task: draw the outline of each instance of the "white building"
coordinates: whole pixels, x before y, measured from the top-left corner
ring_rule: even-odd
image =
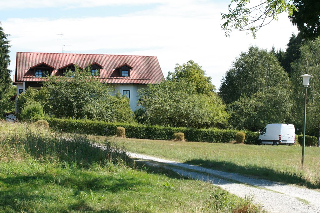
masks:
[[[90,66],[92,74],[100,78],[102,83],[110,84],[123,95],[127,95],[130,100],[130,107],[134,112],[137,108],[137,102],[139,98],[137,93],[138,89],[145,87],[149,84],[153,84],[158,83],[164,79],[163,74],[156,56],[119,55],[97,54],[85,54],[63,53],[49,53],[27,52],[17,52],[16,59],[16,69],[14,79],[14,84],[17,85],[17,94],[20,94],[30,87],[36,88],[40,88],[47,79],[47,76],[52,76],[54,75],[63,76],[67,70],[75,70],[75,66],[76,66],[82,69]]]

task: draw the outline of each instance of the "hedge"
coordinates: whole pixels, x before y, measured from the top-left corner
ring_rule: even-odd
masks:
[[[180,132],[184,133],[186,141],[206,142],[215,143],[227,143],[235,140],[236,133],[239,131],[235,130],[207,129],[199,129],[180,127],[179,128],[173,127],[153,126],[149,126],[138,124],[110,123],[103,122],[101,121],[83,120],[65,119],[47,118],[48,122],[53,129],[60,131],[72,133],[79,133],[97,135],[111,136],[116,135],[116,131],[117,127],[125,127],[126,137],[130,138],[147,139],[171,140],[174,133]],[[248,144],[256,144],[258,139],[259,133],[255,133],[247,131],[245,132],[246,136],[245,143]]]
[[[305,146],[317,146],[318,144],[318,138],[314,136],[312,136],[306,135],[305,138]],[[298,142],[302,147],[303,143],[303,135],[298,135]]]

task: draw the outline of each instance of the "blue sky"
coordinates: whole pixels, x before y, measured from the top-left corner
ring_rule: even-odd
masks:
[[[176,64],[182,64],[192,59],[201,66],[212,79],[213,84],[218,88],[225,73],[232,66],[232,62],[243,52],[247,51],[249,47],[253,45],[270,50],[273,46],[277,49],[285,49],[291,35],[297,32],[296,28],[292,26],[286,15],[282,15],[279,20],[262,29],[257,35],[257,39],[253,39],[249,33],[234,31],[228,39],[220,28],[221,22],[221,12],[226,12],[230,0],[105,0],[0,0],[0,21],[5,33],[10,34],[9,38],[11,46],[11,70],[15,70],[15,58],[16,52],[55,52],[90,53],[146,55],[153,55],[158,57],[162,69],[165,77],[169,71],[173,71]]]

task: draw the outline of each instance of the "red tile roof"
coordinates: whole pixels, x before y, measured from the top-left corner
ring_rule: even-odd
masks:
[[[54,69],[51,75],[56,75],[58,70],[66,67],[72,64],[74,64],[82,68],[89,66],[93,64],[97,64],[101,66],[100,75],[101,82],[119,84],[153,84],[162,81],[164,77],[157,58],[156,56],[119,55],[97,54],[85,54],[63,53],[49,53],[27,52],[17,52],[16,57],[16,64],[15,83],[26,81],[44,81],[44,78],[38,78],[27,73],[31,69],[39,65],[44,64]],[[130,73],[130,77],[111,77],[111,75],[115,69],[119,68],[124,65],[131,67]]]

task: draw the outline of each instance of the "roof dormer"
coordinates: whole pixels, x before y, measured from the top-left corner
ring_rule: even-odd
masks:
[[[50,76],[52,72],[54,69],[55,68],[51,66],[43,62],[41,63],[29,68],[29,69],[25,75],[27,76],[36,77],[38,78]]]
[[[125,63],[125,64],[114,69],[113,73],[112,73],[111,77],[130,77],[132,68],[131,66]]]
[[[58,69],[58,71],[57,75],[63,76],[64,75],[69,71],[74,72],[75,72],[76,66],[75,64],[71,63]],[[82,68],[80,67],[79,67],[80,69]]]
[[[100,71],[103,67],[99,64],[95,62],[88,67],[90,67],[90,71],[93,77],[94,76],[100,76]]]

